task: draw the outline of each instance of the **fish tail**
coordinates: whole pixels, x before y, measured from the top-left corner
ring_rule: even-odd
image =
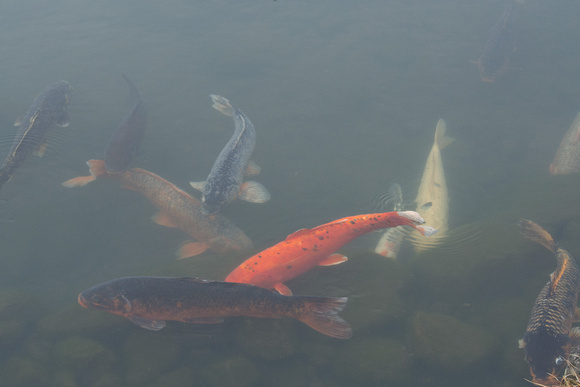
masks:
[[[349,339],[352,335],[352,328],[345,320],[338,316],[338,313],[344,309],[348,298],[306,297],[301,297],[304,302],[304,314],[295,318],[323,334],[333,337],[343,339]]]
[[[63,186],[69,188],[83,186],[97,179],[97,177],[105,175],[107,173],[104,161],[100,160],[90,160],[86,162],[88,164],[91,175],[87,176],[83,176],[71,179],[68,180],[62,183]]]
[[[450,144],[455,141],[455,139],[451,137],[447,137],[445,136],[446,128],[446,123],[443,119],[439,119],[439,120],[436,127],[435,138],[435,142],[438,146],[441,151],[443,149]]]
[[[221,96],[213,94],[210,95],[213,103],[212,107],[225,115],[232,117],[234,116],[234,112],[235,110],[234,108],[227,99]]]
[[[520,232],[524,235],[523,236],[542,245],[554,253],[556,253],[558,246],[556,241],[552,237],[549,233],[536,223],[532,221],[524,219],[520,219],[518,223],[520,228]]]

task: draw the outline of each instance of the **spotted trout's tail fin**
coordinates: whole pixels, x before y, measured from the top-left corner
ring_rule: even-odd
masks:
[[[85,163],[89,166],[89,170],[91,175],[87,176],[83,176],[71,179],[68,180],[62,183],[63,186],[69,188],[83,186],[93,181],[98,177],[106,174],[107,172],[104,161],[100,160],[90,160]]]
[[[542,245],[554,253],[556,253],[558,246],[557,244],[549,233],[536,223],[532,221],[524,219],[520,219],[518,223],[520,228],[520,232],[524,235],[523,236]]]
[[[328,336],[343,339],[349,339],[352,335],[352,328],[345,320],[338,316],[338,313],[344,309],[348,298],[307,297],[301,297],[304,302],[304,314],[300,316],[292,316],[314,329]]]

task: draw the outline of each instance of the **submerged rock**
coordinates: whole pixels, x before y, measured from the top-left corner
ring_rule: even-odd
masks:
[[[489,333],[475,326],[464,323],[451,316],[433,313],[418,312],[412,320],[412,331],[413,353],[415,359],[426,367],[442,371],[460,373],[481,365],[483,361],[487,360],[496,353],[499,343],[497,339]]]
[[[32,322],[37,319],[42,310],[40,302],[34,295],[17,289],[11,289],[0,292],[0,353],[6,355],[16,347],[17,347],[28,331]]]
[[[37,387],[52,386],[54,385],[48,367],[40,363],[33,360],[17,356],[10,359],[4,363],[1,379],[2,385],[13,387],[28,387],[33,386]]]
[[[209,386],[216,387],[244,387],[254,385],[257,381],[259,377],[259,373],[254,363],[250,360],[241,356],[236,356],[234,357],[222,358],[208,365],[203,372],[204,379],[208,382]]]

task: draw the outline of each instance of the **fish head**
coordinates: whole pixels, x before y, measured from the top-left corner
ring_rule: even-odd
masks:
[[[567,361],[571,348],[569,336],[560,334],[555,337],[551,335],[535,335],[524,339],[525,344],[524,348],[525,352],[525,358],[530,367],[530,372],[533,378],[533,383],[546,386],[559,386],[560,384],[557,377],[564,369],[567,365]]]
[[[217,202],[211,201],[206,200],[205,196],[203,196],[201,202],[201,211],[203,215],[207,216],[211,216],[216,214],[221,210],[222,206],[222,204]]]
[[[90,309],[94,309],[105,310],[111,313],[124,315],[132,311],[132,307],[131,303],[123,294],[108,287],[103,287],[98,285],[94,287],[84,291],[78,295],[78,303],[85,308]]]

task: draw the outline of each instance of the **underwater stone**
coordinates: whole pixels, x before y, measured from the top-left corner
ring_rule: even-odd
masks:
[[[149,331],[135,326],[135,331],[129,336],[125,342],[123,351],[125,360],[126,372],[126,382],[130,385],[141,386],[151,381],[156,379],[163,373],[169,370],[173,365],[178,364],[182,354],[182,338],[171,331],[171,327],[166,327],[160,331]]]
[[[351,382],[351,385],[399,385],[404,382],[403,378],[410,367],[412,363],[411,359],[405,347],[402,343],[387,338],[375,337],[369,337],[361,339],[352,339],[341,348],[333,365],[333,369],[338,376]]]
[[[0,292],[0,353],[6,355],[20,342],[34,320],[37,319],[42,309],[40,302],[35,296],[26,292],[15,289],[11,289]]]
[[[182,387],[191,384],[196,384],[191,382],[199,379],[191,368],[183,367],[178,369],[160,376],[157,381],[151,384],[151,387],[161,386],[166,387]]]
[[[296,351],[296,336],[294,330],[294,321],[290,319],[274,319],[244,318],[236,336],[236,342],[243,352],[252,357],[271,360],[282,359],[293,355]]]
[[[35,387],[54,386],[52,379],[47,367],[39,362],[21,357],[14,357],[5,362],[3,369],[1,379],[3,385],[13,387],[26,387],[35,386]]]
[[[203,375],[208,384],[213,387],[242,387],[254,385],[258,381],[259,373],[253,361],[241,356],[237,356],[218,360],[212,363],[205,368]]]
[[[481,366],[481,362],[491,357],[495,353],[499,343],[497,339],[489,333],[475,326],[464,323],[451,316],[433,313],[418,312],[412,320],[412,330],[413,354],[417,361],[430,368],[442,371],[453,372],[464,372],[477,365]]]

